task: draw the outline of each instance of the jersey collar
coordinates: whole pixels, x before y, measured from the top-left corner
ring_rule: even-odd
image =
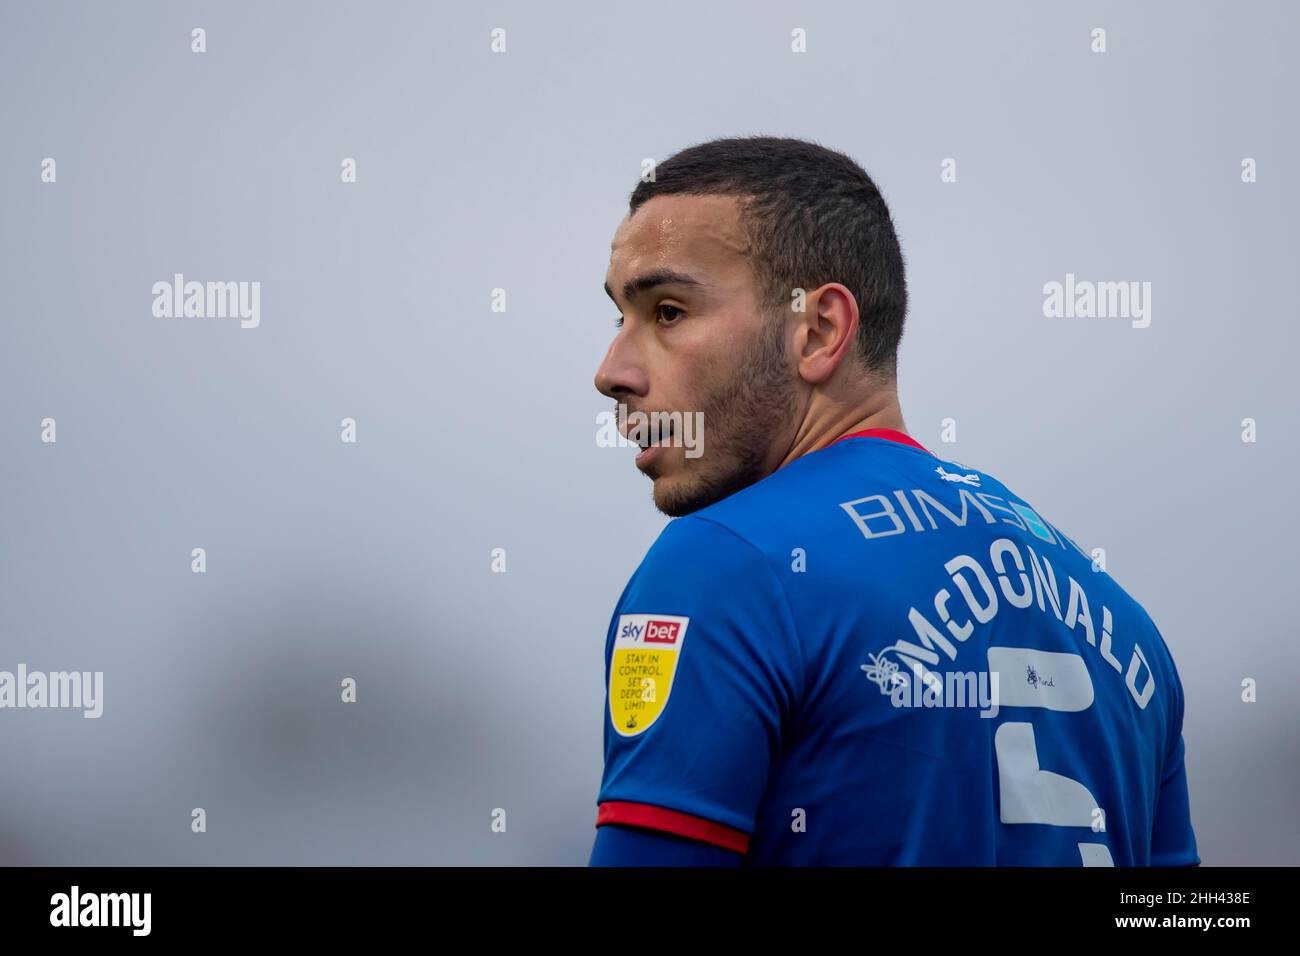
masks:
[[[912,446],[928,454],[932,454],[922,445],[910,436],[900,431],[887,428],[872,428],[843,435],[831,442],[832,446],[837,442],[853,438],[867,437],[882,438]]]

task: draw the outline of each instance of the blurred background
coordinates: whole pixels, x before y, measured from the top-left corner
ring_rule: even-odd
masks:
[[[908,429],[926,446],[1001,478],[1085,548],[1104,547],[1110,573],[1152,613],[1182,673],[1193,819],[1205,865],[1300,863],[1296,592],[1296,306],[1298,8],[1287,3],[667,3],[4,3],[0,23],[0,670],[103,671],[103,717],[67,710],[0,709],[0,862],[42,864],[586,864],[602,765],[603,646],[610,615],[627,578],[664,524],[627,449],[597,447],[596,416],[611,406],[591,384],[617,314],[601,290],[610,244],[644,161],[720,135],[767,134],[809,138],[854,156],[877,181],[892,209],[908,263],[911,307],[899,368]],[[1044,318],[1042,286],[1070,274],[1092,281],[1150,281],[1152,321]],[[260,321],[155,318],[152,285],[179,272],[188,280],[261,282]],[[340,681],[355,678],[357,703],[341,703]],[[356,443],[340,441],[342,419],[356,419]],[[44,418],[57,421],[57,443],[40,441]],[[191,572],[192,549],[206,549],[206,573]],[[202,807],[208,832],[191,832],[191,810]],[[1242,182],[1243,159],[1257,161],[1257,182]],[[1242,442],[1244,418],[1256,420],[1258,441]],[[957,182],[940,181],[944,160],[956,160]],[[1244,679],[1257,681],[1257,702],[1242,702]],[[943,420],[955,421],[957,442],[941,443]]]

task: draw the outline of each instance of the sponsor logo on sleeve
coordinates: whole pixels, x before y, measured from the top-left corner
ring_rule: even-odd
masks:
[[[620,615],[617,624],[610,667],[609,706],[612,725],[621,736],[630,737],[640,735],[655,722],[666,707],[689,623],[689,617],[659,614]]]

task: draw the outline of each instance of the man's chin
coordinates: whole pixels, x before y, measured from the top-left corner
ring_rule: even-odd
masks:
[[[678,517],[698,509],[703,506],[696,502],[698,479],[693,480],[687,475],[683,474],[684,469],[680,461],[666,461],[662,457],[643,470],[652,483],[652,499],[657,510],[671,517]],[[670,454],[677,449],[666,449]]]
[[[693,496],[684,495],[677,489],[662,489],[663,479],[654,483],[652,495],[655,507],[662,513],[670,517],[682,517],[700,509],[709,502],[697,502]]]
[[[719,490],[709,483],[698,479],[685,480],[680,476],[661,476],[654,479],[652,495],[655,506],[662,513],[670,517],[681,517],[702,509],[726,496],[729,492]]]

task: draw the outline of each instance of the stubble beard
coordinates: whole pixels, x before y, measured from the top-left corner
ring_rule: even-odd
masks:
[[[717,502],[767,476],[769,451],[775,437],[782,433],[794,411],[796,395],[793,374],[786,357],[782,322],[768,316],[762,328],[734,367],[728,380],[711,382],[698,404],[703,414],[704,451],[697,459],[684,458],[686,474],[661,490],[657,481],[653,494],[655,506],[666,515],[678,518]]]

